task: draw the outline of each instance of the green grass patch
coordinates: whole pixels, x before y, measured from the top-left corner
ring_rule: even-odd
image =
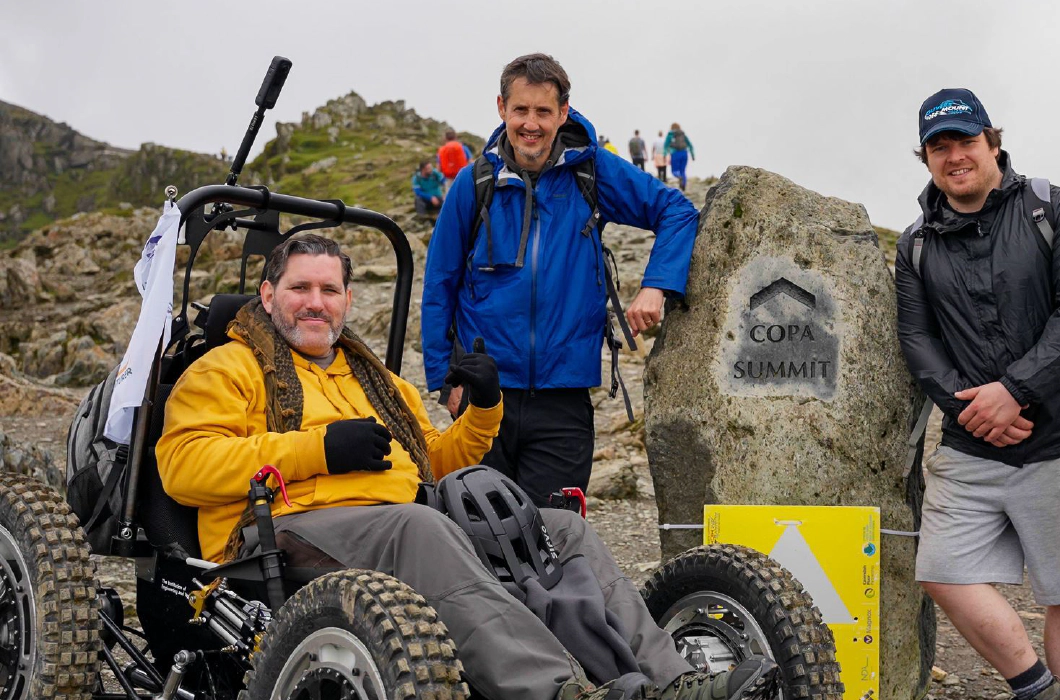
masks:
[[[27,233],[47,225],[53,221],[52,217],[42,211],[38,211],[31,214],[20,226],[23,231]]]
[[[901,233],[884,227],[874,226],[876,232],[879,239],[879,244],[881,249],[884,253],[886,259],[889,264],[893,264],[896,254],[897,242]]]

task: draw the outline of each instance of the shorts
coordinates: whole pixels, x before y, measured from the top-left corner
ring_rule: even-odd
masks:
[[[965,454],[948,447],[940,447],[926,462],[926,487],[916,566],[916,581],[956,584],[998,583],[1022,584],[1025,562],[1037,604],[1060,605],[1060,459],[1028,464],[1021,468]]]

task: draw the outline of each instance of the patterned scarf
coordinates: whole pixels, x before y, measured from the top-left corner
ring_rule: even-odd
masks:
[[[297,375],[290,347],[277,330],[259,298],[243,306],[229,326],[238,338],[251,348],[263,372],[266,395],[266,427],[269,432],[284,432],[301,429],[304,397],[301,383]],[[433,482],[433,474],[430,467],[425,438],[416,416],[402,396],[385,366],[360,338],[344,327],[337,343],[370,403],[399,444],[408,452],[416,466],[421,481]],[[235,559],[243,543],[242,530],[254,522],[253,506],[249,503],[230,534],[224,550],[224,562]]]

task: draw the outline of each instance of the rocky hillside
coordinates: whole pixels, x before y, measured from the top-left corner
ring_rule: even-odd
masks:
[[[248,166],[249,178],[260,180],[275,190],[289,194],[342,199],[347,205],[357,205],[385,213],[395,218],[412,211],[410,179],[421,160],[434,158],[449,125],[417,114],[402,101],[389,101],[370,106],[356,93],[352,92],[341,98],[332,100],[312,113],[305,112],[300,123],[277,123],[277,137],[265,146],[264,152]],[[458,137],[477,154],[485,144],[482,138],[463,131]]]
[[[156,205],[161,200],[163,187],[171,181],[205,184],[221,181],[227,168],[220,160],[203,154],[146,144],[136,151],[120,149],[84,136],[69,126],[17,106],[0,102],[0,246],[8,247],[31,231],[53,221],[76,213],[108,209],[117,211],[123,203],[133,206]]]
[[[46,189],[53,178],[71,170],[98,170],[112,168],[129,155],[129,151],[114,148],[84,136],[65,124],[56,122],[15,105],[0,102],[0,186],[8,193],[19,188],[25,188],[24,193]]]
[[[120,149],[86,137],[69,126],[17,106],[0,101],[0,247],[9,247],[32,231],[79,212],[105,211],[116,214],[138,207],[159,205],[165,185],[175,184],[182,193],[203,185],[223,182],[229,166],[216,157],[147,143],[135,151]],[[370,106],[354,92],[303,115],[302,123],[279,123],[263,154],[246,166],[240,183],[259,184],[290,194],[343,199],[347,203],[396,214],[412,211],[408,180],[419,161],[434,155],[448,124],[417,115],[400,100]],[[460,138],[477,152],[484,140],[463,132]]]
[[[2,140],[13,166],[0,182],[0,204],[17,199],[19,212],[28,213],[22,191],[49,192],[51,212],[60,215],[58,191],[78,191],[75,209],[105,202],[103,210],[55,219],[14,240],[0,254],[0,352],[10,356],[19,371],[58,386],[82,386],[98,382],[119,360],[137,317],[140,301],[132,281],[132,270],[148,233],[153,229],[163,188],[172,182],[183,194],[199,184],[221,182],[227,166],[205,156],[145,144],[138,152],[120,152],[20,108],[5,107],[10,133],[30,136]],[[409,234],[417,253],[422,253],[431,225],[414,217],[409,179],[420,160],[433,156],[449,125],[419,116],[400,101],[370,106],[353,92],[303,116],[301,123],[277,123],[277,135],[245,170],[241,183],[264,183],[276,192],[336,199],[387,213]],[[235,291],[238,281],[240,247],[230,232],[212,234],[196,265],[192,296],[197,299],[219,291]],[[357,274],[366,280],[387,281],[393,276],[392,254],[381,236],[350,230],[338,234],[360,265]],[[463,133],[462,138],[476,151],[484,144],[480,137]],[[23,225],[50,214],[42,209],[21,221]],[[367,294],[385,305],[386,292]],[[23,144],[36,144],[37,155]],[[136,209],[135,202],[150,204]]]

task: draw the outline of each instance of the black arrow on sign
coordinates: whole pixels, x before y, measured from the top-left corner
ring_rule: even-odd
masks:
[[[811,309],[815,309],[816,305],[815,295],[783,277],[778,279],[751,296],[750,301],[750,310],[754,310],[780,294],[785,294],[800,303]]]

